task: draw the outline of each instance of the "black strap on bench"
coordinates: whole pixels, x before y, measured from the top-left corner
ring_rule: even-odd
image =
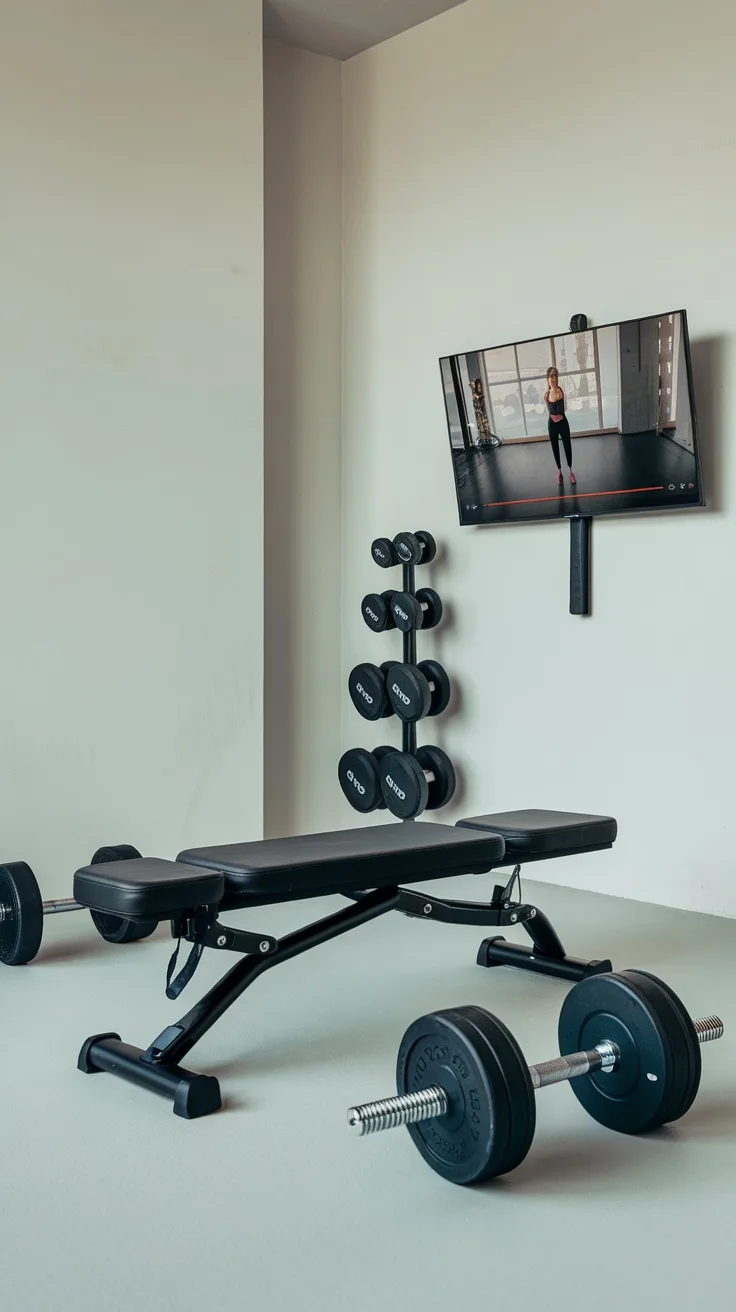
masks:
[[[187,961],[177,976],[172,979],[177,962],[183,938],[179,937],[173,954],[168,965],[166,979],[166,997],[170,1000],[176,1000],[191,980],[198,966],[204,951],[204,944],[196,941],[192,946]]]
[[[177,940],[174,952],[168,964],[166,978],[166,997],[170,1000],[176,1000],[193,977],[202,957],[204,949],[207,944],[208,932],[217,921],[217,908],[204,906],[190,911],[172,921],[172,935]],[[183,939],[192,944],[191,950],[185,963],[178,975],[174,976]]]
[[[233,951],[245,954],[255,954],[262,957],[274,954],[279,946],[278,940],[272,936],[229,927],[221,924],[217,917],[217,907],[202,907],[177,918],[172,923],[172,934],[177,940],[177,946],[168,964],[166,982],[166,996],[171,1000],[177,999],[194,975],[206,947],[221,951]],[[176,977],[172,979],[183,939],[193,944],[188,959]]]

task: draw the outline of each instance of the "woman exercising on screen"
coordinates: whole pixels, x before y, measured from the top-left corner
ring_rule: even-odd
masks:
[[[575,485],[577,480],[572,469],[572,458],[571,435],[568,419],[565,414],[565,398],[563,390],[559,387],[558,372],[554,366],[549,367],[546,374],[548,389],[543,396],[549,411],[548,428],[549,437],[558,471],[557,476],[558,486],[563,484],[559,447],[561,438],[570,474],[571,484]]]

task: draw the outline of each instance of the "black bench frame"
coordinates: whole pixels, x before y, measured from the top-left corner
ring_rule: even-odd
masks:
[[[612,967],[610,960],[588,960],[569,956],[549,919],[539,908],[522,900],[520,896],[520,880],[522,865],[517,863],[506,886],[496,885],[490,904],[442,899],[401,888],[397,909],[409,916],[420,919],[432,919],[445,923],[501,927],[516,926],[524,928],[532,941],[532,946],[507,942],[503,935],[485,939],[478,950],[477,964],[485,967],[508,965],[575,982],[594,974],[610,971]],[[514,890],[518,886],[520,900],[514,902]],[[602,848],[589,848],[585,851],[594,851]]]
[[[489,927],[522,926],[532,939],[532,947],[508,943],[501,937],[486,939],[481,945],[477,960],[483,966],[507,964],[573,981],[612,970],[610,960],[588,961],[567,956],[559,938],[547,917],[537,907],[514,898],[521,867],[516,865],[506,886],[496,885],[490,903],[452,900],[396,886],[366,892],[344,893],[354,904],[289,934],[282,939],[224,926],[219,920],[220,905],[189,910],[172,921],[172,937],[193,944],[193,954],[180,979],[189,980],[204,947],[246,954],[177,1022],[166,1027],[145,1050],[124,1043],[116,1032],[92,1036],[84,1043],[77,1064],[85,1074],[106,1071],[171,1099],[175,1114],[190,1120],[218,1111],[222,1104],[219,1080],[187,1070],[179,1064],[206,1033],[260,975],[275,966],[395,909],[415,919]]]

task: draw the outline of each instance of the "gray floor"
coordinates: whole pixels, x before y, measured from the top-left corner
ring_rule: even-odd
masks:
[[[487,1005],[514,1029],[531,1062],[555,1055],[556,1018],[566,985],[509,970],[482,971],[474,965],[479,932],[388,916],[279,969],[259,982],[191,1056],[191,1067],[220,1074],[228,1105],[221,1114],[190,1124],[174,1118],[165,1102],[104,1075],[85,1077],[75,1071],[76,1050],[88,1034],[116,1028],[133,1043],[145,1042],[183,1009],[163,998],[166,934],[127,949],[103,945],[83,915],[48,921],[46,947],[33,967],[1,971],[0,1304],[4,1312],[104,1309],[210,1309],[216,1312],[333,1309],[378,1312],[506,1305],[518,1312],[528,1309],[733,1308],[733,1219],[736,1212],[736,1001],[736,923],[529,883],[524,888],[549,912],[573,953],[613,956],[614,965],[644,967],[669,980],[694,1013],[720,1012],[727,1037],[704,1050],[704,1078],[698,1103],[680,1124],[638,1141],[608,1133],[588,1119],[564,1085],[539,1094],[537,1138],[529,1158],[512,1177],[469,1191],[446,1184],[423,1164],[405,1131],[353,1140],[344,1122],[349,1103],[392,1092],[395,1049],[406,1024],[428,1010],[469,1002]],[[264,912],[258,924],[276,934],[299,922],[301,907]],[[190,988],[191,1001],[220,970],[211,953]],[[486,882],[473,878],[451,884],[456,895],[483,896]]]

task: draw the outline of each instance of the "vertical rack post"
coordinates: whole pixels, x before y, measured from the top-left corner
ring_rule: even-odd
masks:
[[[416,629],[411,630],[403,635],[403,658],[404,664],[417,665],[417,642]],[[417,749],[417,732],[416,723],[404,723],[402,727],[402,752],[414,756]],[[416,584],[414,564],[403,564],[403,590],[414,596]]]
[[[576,516],[570,518],[570,614],[581,616],[589,616],[591,612],[591,538],[592,518],[588,516]]]

